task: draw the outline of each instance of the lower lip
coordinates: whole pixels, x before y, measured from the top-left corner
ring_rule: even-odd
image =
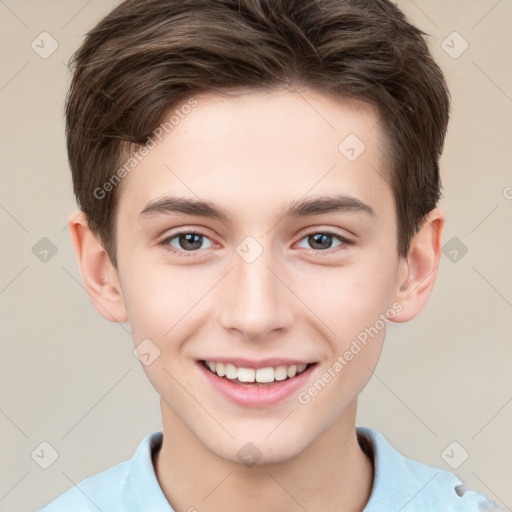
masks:
[[[229,400],[241,406],[254,408],[270,406],[275,404],[283,400],[296,392],[306,381],[316,365],[312,364],[306,370],[294,377],[281,381],[276,381],[271,384],[236,384],[226,379],[215,374],[206,368],[202,362],[198,362],[201,371],[213,388]]]

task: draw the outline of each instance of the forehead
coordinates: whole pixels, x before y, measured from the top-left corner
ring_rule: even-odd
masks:
[[[327,97],[311,91],[268,90],[247,92],[231,96],[201,95],[186,103],[193,106],[185,108],[176,107],[166,115],[167,129],[160,128],[160,137],[152,136],[155,144],[123,180],[119,202],[118,215],[136,221],[139,214],[151,203],[167,195],[178,196],[222,205],[240,219],[251,212],[260,220],[273,211],[309,195],[347,194],[371,205],[376,212],[389,210],[392,193],[385,178],[388,174],[383,157],[384,139],[376,112],[367,104],[347,99]]]

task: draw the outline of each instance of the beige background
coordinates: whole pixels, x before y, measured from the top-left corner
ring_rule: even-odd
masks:
[[[128,326],[109,323],[97,315],[82,286],[66,226],[68,215],[76,208],[64,144],[63,101],[70,79],[65,63],[90,28],[117,4],[112,1],[25,1],[0,0],[0,98],[1,184],[0,207],[1,236],[0,295],[1,314],[0,403],[0,511],[17,512],[35,510],[82,479],[130,457],[143,435],[160,428],[159,401],[132,352],[133,346]],[[454,262],[443,254],[437,284],[430,301],[418,318],[407,324],[391,325],[377,372],[361,395],[358,423],[378,429],[406,456],[450,470],[441,454],[450,443],[457,441],[452,459],[457,461],[465,449],[470,455],[455,471],[467,484],[491,496],[509,511],[512,506],[511,466],[512,390],[510,373],[512,326],[512,93],[512,5],[510,1],[431,0],[399,1],[399,5],[416,24],[431,35],[430,46],[447,76],[453,97],[453,113],[442,164],[445,196],[441,204],[447,216],[444,243],[455,237],[469,249]],[[44,60],[31,47],[31,42],[45,30],[59,43],[56,51]],[[46,441],[58,452],[58,459],[47,469],[42,469],[31,456]],[[33,254],[32,247],[45,236],[57,247],[57,253],[43,263]],[[465,40],[470,46],[455,59],[464,47]]]

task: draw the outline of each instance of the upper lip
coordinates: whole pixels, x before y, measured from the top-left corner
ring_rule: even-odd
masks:
[[[232,364],[239,368],[251,368],[256,369],[269,367],[286,366],[305,364],[313,364],[313,361],[305,360],[282,358],[269,358],[261,360],[251,360],[244,358],[210,357],[212,358],[205,358],[200,360],[203,361],[220,362],[226,364]]]

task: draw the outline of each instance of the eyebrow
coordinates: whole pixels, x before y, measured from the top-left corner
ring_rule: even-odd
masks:
[[[330,196],[323,196],[298,200],[293,202],[284,213],[283,218],[294,218],[319,215],[330,213],[345,213],[360,212],[375,217],[376,213],[370,206],[355,197],[346,195],[334,195]],[[219,220],[228,223],[235,212],[231,212],[208,201],[171,196],[167,196],[148,203],[140,213],[138,218],[143,218],[165,214],[180,214],[200,216]]]

